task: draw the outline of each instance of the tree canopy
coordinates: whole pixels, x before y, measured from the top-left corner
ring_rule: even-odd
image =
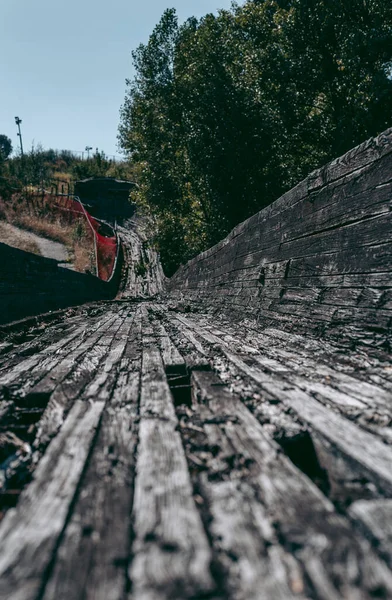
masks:
[[[146,44],[140,46],[133,54],[136,76],[127,82],[127,91],[120,118],[119,144],[132,160],[139,183],[134,200],[154,218],[156,242],[167,274],[171,275],[179,265],[223,237],[235,225],[273,201],[317,167],[391,125],[392,85],[392,4],[381,0],[261,0],[249,0],[243,4],[197,20],[193,17],[180,26],[174,8],[165,12]]]
[[[10,155],[12,152],[12,146],[11,139],[7,136],[3,134],[0,134],[0,164],[6,160]]]

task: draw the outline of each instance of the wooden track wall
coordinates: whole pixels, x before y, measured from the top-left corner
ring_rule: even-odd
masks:
[[[121,255],[118,261],[116,271],[110,283],[106,283],[91,275],[79,273],[58,266],[57,261],[19,250],[0,243],[0,323],[4,323],[45,312],[96,300],[113,298],[116,294],[119,283],[121,267]]]
[[[392,128],[375,138],[371,139],[313,173],[274,203],[239,225],[224,240],[187,263],[168,281],[168,290],[183,299],[197,301],[212,309],[255,318],[262,324],[337,337],[350,343],[376,343],[385,347],[390,343],[392,318]]]

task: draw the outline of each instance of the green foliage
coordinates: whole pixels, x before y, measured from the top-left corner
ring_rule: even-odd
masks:
[[[167,10],[145,45],[141,45],[133,54],[136,77],[127,83],[127,92],[121,113],[118,142],[134,163],[139,187],[132,199],[151,217],[157,246],[167,275],[192,256],[219,240],[236,224],[270,203],[314,169],[390,125],[392,48],[392,4],[381,0],[351,0],[343,3],[339,0],[248,0],[244,5],[220,12],[218,16],[208,15],[199,21],[191,19],[179,27],[175,10]]]
[[[147,272],[147,268],[144,262],[140,261],[135,265],[134,270],[136,276],[139,276],[143,278],[146,274]]]
[[[98,149],[92,157],[85,160],[79,160],[74,162],[71,168],[71,172],[74,179],[78,180],[87,178],[92,177],[101,177],[105,175],[111,165],[111,161],[106,158],[103,152],[99,153]]]
[[[7,136],[3,134],[0,134],[0,166],[5,160],[9,159],[8,158],[12,152],[12,146],[11,139]]]
[[[3,174],[16,185],[30,185],[35,186],[46,185],[50,186],[51,179],[72,180],[84,179],[91,177],[112,177],[133,180],[133,167],[128,161],[118,162],[107,159],[104,153],[96,151],[91,158],[82,159],[66,150],[57,151],[52,149],[44,150],[41,145],[31,147],[30,151],[23,156],[19,155],[8,160],[3,169]],[[1,135],[0,137],[0,154],[1,152]]]

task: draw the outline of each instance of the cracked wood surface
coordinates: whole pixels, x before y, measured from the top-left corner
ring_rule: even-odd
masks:
[[[4,352],[12,367],[2,371],[0,438],[0,454],[4,476],[0,481],[3,518],[0,527],[0,598],[6,600],[111,599],[190,599],[200,598],[325,600],[392,597],[392,538],[389,521],[392,513],[390,370],[386,355],[344,352],[332,343],[268,328],[251,328],[242,323],[198,313],[185,314],[168,309],[163,301],[136,302],[120,300],[77,312],[70,330],[62,327],[62,317],[25,341],[10,341]],[[12,431],[27,444],[27,450],[1,446],[1,432]],[[49,329],[65,335],[52,344]],[[15,508],[9,503],[19,490],[24,487]]]

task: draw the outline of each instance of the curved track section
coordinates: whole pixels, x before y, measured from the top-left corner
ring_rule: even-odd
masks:
[[[133,218],[126,221],[123,225],[118,227],[117,230],[122,243],[124,254],[124,269],[123,278],[120,289],[120,297],[124,299],[145,299],[155,296],[163,291],[165,278],[159,258],[156,252],[152,247],[145,232],[142,221],[135,215]]]

